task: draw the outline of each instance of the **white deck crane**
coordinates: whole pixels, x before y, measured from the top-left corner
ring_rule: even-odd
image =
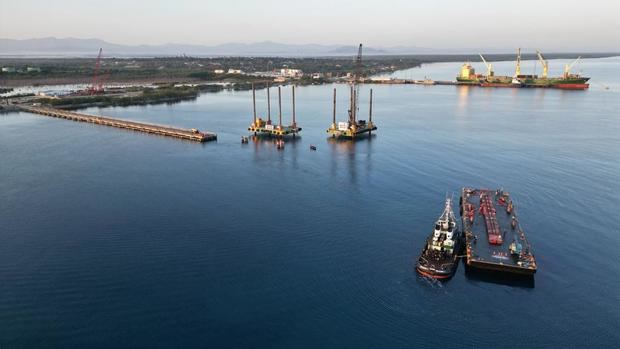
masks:
[[[492,64],[488,63],[482,55],[483,54],[479,54],[484,64],[486,65],[487,69],[487,77],[490,77],[494,75],[493,69],[492,68]]]
[[[564,77],[566,78],[570,75],[570,71],[574,65],[578,63],[580,61],[581,57],[580,55],[579,57],[572,62],[573,63],[567,64],[565,65],[564,72]]]
[[[515,74],[515,78],[521,75],[521,50],[519,47],[517,53],[516,67]]]
[[[538,50],[537,49],[537,54],[539,61],[540,61],[543,68],[542,78],[547,78],[548,76],[548,61],[544,59],[544,58],[540,51]]]

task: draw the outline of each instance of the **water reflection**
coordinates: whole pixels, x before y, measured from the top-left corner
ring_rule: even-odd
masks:
[[[457,108],[458,112],[462,113],[466,112],[468,104],[469,96],[471,92],[470,88],[472,87],[465,85],[461,85],[463,86],[457,86],[458,101]]]
[[[373,140],[376,136],[375,133],[364,137],[353,139],[346,139],[328,138],[327,141],[330,147],[332,156],[331,155],[330,170],[332,176],[337,176],[339,169],[343,169],[353,184],[358,184],[358,166],[363,161],[366,174],[370,174],[372,167],[372,163],[371,159]]]
[[[251,144],[254,150],[254,161],[272,160],[275,153],[281,161],[284,160],[284,155],[288,148],[293,150],[293,165],[296,165],[300,142],[301,141],[300,136],[282,138],[283,144],[281,148],[278,147],[279,138],[273,137],[266,135],[256,135],[249,138],[251,140]]]

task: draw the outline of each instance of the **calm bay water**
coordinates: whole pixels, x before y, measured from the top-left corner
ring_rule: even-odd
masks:
[[[445,86],[374,86],[377,137],[352,143],[327,141],[325,130],[331,122],[331,85],[297,88],[297,113],[303,136],[279,152],[270,142],[239,144],[251,119],[251,92],[226,92],[202,95],[198,100],[172,105],[93,109],[85,112],[157,123],[217,131],[218,143],[199,144],[21,113],[0,114],[0,347],[163,347],[180,346],[239,347],[611,347],[620,343],[620,239],[616,222],[620,200],[620,58],[585,60],[580,66],[594,80],[589,92],[526,89],[488,89]],[[446,192],[457,194],[462,186],[501,187],[512,193],[540,266],[533,286],[467,276],[462,264],[450,282],[434,283],[416,276],[413,265],[437,216],[441,213]],[[445,62],[397,73],[402,77],[452,79],[460,64]],[[348,88],[339,84],[339,113],[344,119]],[[284,120],[290,120],[290,89],[284,88]],[[363,86],[361,114],[366,115],[368,87]],[[260,114],[266,111],[264,91],[257,92]],[[498,62],[495,70],[510,72],[512,63]]]

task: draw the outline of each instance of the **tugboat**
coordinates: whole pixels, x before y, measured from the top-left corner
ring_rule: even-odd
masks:
[[[433,232],[428,238],[425,246],[417,262],[416,269],[421,275],[437,279],[446,279],[451,277],[454,273],[458,264],[458,257],[461,245],[461,234],[457,225],[457,221],[453,212],[451,199],[448,198],[443,212],[437,221]]]

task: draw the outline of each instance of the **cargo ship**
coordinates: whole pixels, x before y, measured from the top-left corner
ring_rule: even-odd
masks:
[[[416,269],[421,275],[437,279],[446,279],[451,277],[454,273],[458,265],[459,252],[462,246],[461,242],[462,238],[455,216],[452,209],[451,199],[446,199],[445,207],[443,212],[435,224],[434,230],[427,239],[425,246],[417,262]]]
[[[561,77],[553,78],[539,77],[535,75],[523,75],[518,77],[522,82],[524,87],[539,87],[546,88],[569,89],[583,90],[589,88],[588,80],[591,78],[587,77],[583,77],[577,74],[568,74]]]
[[[496,76],[493,70],[491,63],[488,63],[482,54],[478,54],[487,68],[487,74],[480,82],[480,87],[506,87],[515,88],[522,87],[522,82],[517,79],[513,77],[507,76]]]
[[[580,61],[581,57],[579,57],[570,64],[565,65],[563,75],[560,77],[548,77],[548,61],[543,56],[541,52],[537,50],[537,57],[542,66],[543,71],[542,76],[532,75],[517,75],[517,78],[522,82],[524,87],[538,87],[547,88],[570,89],[582,90],[589,88],[589,84],[587,84],[590,78],[588,77],[583,77],[579,74],[574,74],[570,72],[571,68],[578,62]],[[520,60],[520,52],[518,58],[518,63]]]
[[[487,75],[477,73],[470,63],[464,63],[456,79],[458,85],[472,85],[484,87],[509,87],[513,88],[517,87],[550,88],[580,90],[589,89],[589,77],[584,77],[579,74],[573,74],[570,70],[581,58],[580,56],[570,64],[565,65],[563,76],[555,77],[548,77],[548,62],[538,50],[537,52],[538,60],[540,61],[543,71],[541,76],[535,75],[527,75],[521,74],[521,51],[519,48],[517,52],[516,68],[514,76],[496,76],[492,68],[492,64],[488,63],[484,57],[480,54],[481,59],[487,68]]]
[[[481,81],[485,78],[482,74],[476,74],[475,69],[472,65],[468,63],[464,63],[461,68],[460,72],[456,78],[457,84],[462,85],[479,85]]]
[[[471,85],[485,87],[522,87],[522,82],[512,77],[506,76],[496,76],[492,74],[486,75],[475,73],[475,69],[469,64],[464,64],[461,69],[461,73],[456,77],[457,85]]]
[[[460,211],[465,239],[466,265],[469,268],[526,275],[533,275],[537,270],[537,264],[530,245],[516,215],[514,205],[508,193],[502,190],[498,190],[463,188],[460,201]]]
[[[477,74],[474,68],[468,63],[464,63],[461,68],[459,75],[456,78],[458,85],[474,85],[484,87],[522,87],[522,82],[510,76],[496,76],[492,68],[492,64],[487,62],[483,55],[479,54],[480,58],[487,68],[487,74]]]

